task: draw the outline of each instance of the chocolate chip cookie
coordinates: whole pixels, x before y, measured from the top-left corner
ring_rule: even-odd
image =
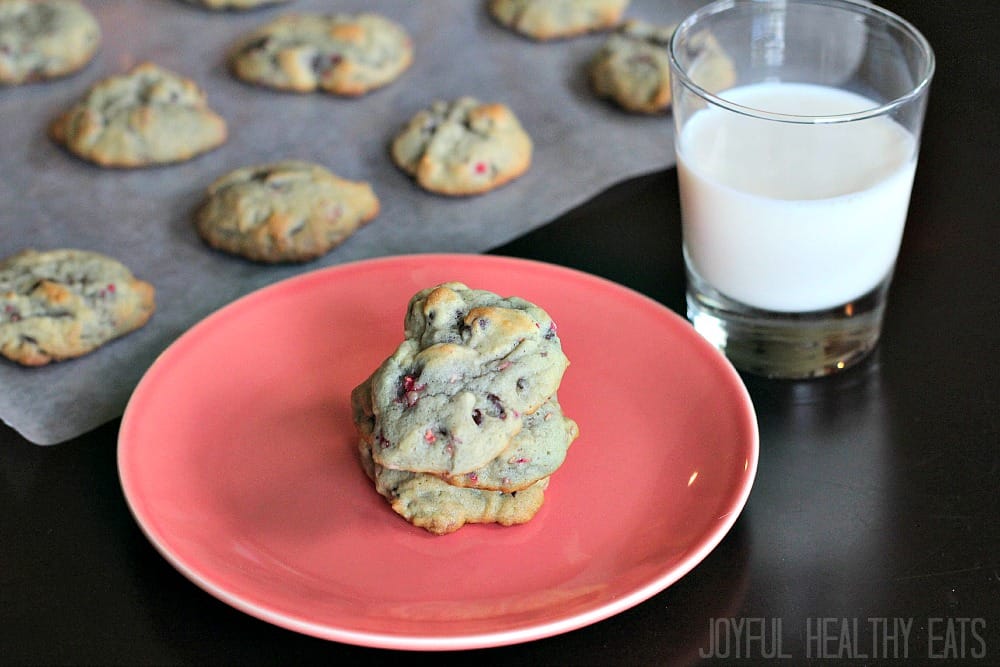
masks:
[[[525,416],[522,429],[494,459],[479,469],[460,475],[438,474],[437,476],[452,486],[507,492],[520,491],[551,475],[563,464],[570,446],[579,434],[577,423],[564,415],[557,397],[553,396],[534,412]]]
[[[579,433],[577,423],[563,414],[557,398],[553,396],[534,412],[525,416],[523,427],[497,456],[482,467],[460,475],[437,473],[433,475],[453,486],[508,492],[519,491],[554,473],[563,463],[569,448]],[[371,393],[371,377],[352,391],[351,398],[353,419],[362,440],[371,445],[375,443],[376,422]]]
[[[261,262],[302,262],[321,256],[343,242],[361,226],[372,220],[379,211],[380,203],[369,184],[342,179],[320,165],[301,161],[288,160],[268,164],[239,168],[220,178],[209,186],[206,198],[196,214],[196,226],[203,239],[215,248]]]
[[[388,500],[393,510],[412,524],[438,535],[449,534],[470,523],[493,523],[508,526],[526,523],[533,518],[544,503],[544,492],[550,480],[546,477],[518,491],[508,492],[456,487],[432,475],[385,468],[372,461],[370,444],[363,440],[359,444],[359,452],[363,467],[375,484],[376,491]]]
[[[593,89],[598,96],[611,99],[622,108],[636,113],[653,114],[667,111],[672,103],[669,58],[669,44],[676,25],[662,26],[639,20],[629,20],[611,35],[592,60],[590,68],[590,79]],[[699,49],[697,65],[700,80],[714,93],[734,85],[735,77],[734,65],[711,36],[707,36],[695,47]]]
[[[0,84],[19,84],[64,76],[77,71],[90,62],[101,43],[102,33],[94,16],[78,0],[0,0]]]
[[[396,165],[412,176],[423,189],[439,194],[457,196],[482,194],[517,178],[526,172],[531,164],[533,145],[532,140],[509,107],[499,103],[483,103],[467,95],[452,101],[436,101],[429,108],[419,111],[402,129],[391,144],[391,156]]]
[[[613,27],[618,24],[629,0],[490,0],[489,11],[499,23],[525,36],[538,40],[548,40],[566,38]]]
[[[185,161],[222,144],[227,138],[227,127],[224,119],[208,107],[205,95],[196,83],[151,63],[142,63],[125,74],[109,77],[95,84],[83,98],[58,117],[50,126],[50,136],[79,157],[105,167],[140,167]]]
[[[590,67],[590,78],[593,89],[598,96],[611,99],[624,109],[640,113],[652,114],[666,111],[671,104],[669,43],[676,25],[662,26],[639,20],[629,20],[611,35],[595,56]]]
[[[378,14],[362,13],[357,15],[339,14],[295,14],[283,16],[257,29],[243,39],[231,57],[231,67],[236,76],[248,82],[277,89],[304,93],[322,91],[341,96],[359,96],[388,84],[397,79],[411,64],[413,57],[412,40],[403,27]]]
[[[0,262],[0,354],[25,366],[38,366],[87,354],[111,340],[143,326],[155,310],[155,290],[150,284],[135,278],[129,269],[113,258],[94,252],[70,249],[59,249],[43,252],[25,250]]]

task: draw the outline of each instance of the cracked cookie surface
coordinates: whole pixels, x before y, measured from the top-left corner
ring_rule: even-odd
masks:
[[[0,354],[23,365],[38,366],[87,354],[111,340],[143,326],[155,310],[155,290],[150,284],[138,279],[119,261],[99,253],[70,249],[43,251],[25,250],[0,262]]]
[[[56,78],[76,72],[90,62],[101,43],[102,35],[100,27],[94,16],[77,0],[0,0],[0,84],[13,85]]]
[[[542,309],[518,297],[503,298],[486,290],[473,290],[460,283],[447,283],[420,291],[411,298],[405,320],[405,339],[371,376],[371,402],[375,423],[373,459],[385,467],[412,471],[462,475],[482,467],[499,455],[522,429],[525,418],[556,393],[569,361],[563,353],[554,322]]]
[[[450,101],[436,101],[431,106],[416,113],[397,135],[390,146],[392,160],[424,189],[438,194],[459,196],[480,194],[492,190],[517,178],[526,172],[531,164],[533,145],[532,140],[510,108],[500,103],[483,103],[472,97],[466,96]]]
[[[490,0],[489,11],[499,23],[525,36],[538,40],[547,40],[567,38],[612,27],[618,24],[629,0]]]
[[[151,63],[142,63],[125,74],[108,77],[94,85],[83,98],[58,117],[50,126],[50,136],[77,156],[105,167],[138,167],[181,162],[221,145],[227,138],[227,128],[225,120],[209,108],[203,91],[192,81]]]
[[[210,185],[205,200],[196,214],[196,226],[203,239],[215,248],[261,262],[302,262],[321,256],[340,244],[379,213],[379,201],[369,184],[342,179],[320,165],[302,161],[287,160],[268,164],[245,167],[230,172]]]
[[[231,68],[236,76],[248,82],[277,89],[304,93],[318,91],[344,96],[359,96],[393,82],[409,67],[413,59],[412,40],[403,27],[379,14],[362,13],[357,15],[341,14],[292,14],[280,17],[252,32],[243,39],[230,59]]]

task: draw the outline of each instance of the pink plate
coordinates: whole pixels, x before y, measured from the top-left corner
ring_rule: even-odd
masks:
[[[352,644],[410,650],[454,650],[511,644],[558,634],[599,621],[648,599],[690,571],[724,538],[746,502],[758,464],[756,416],[743,384],[728,362],[681,318],[654,301],[602,278],[540,262],[480,255],[409,255],[356,262],[304,274],[249,294],[208,317],[176,340],[147,371],[127,406],[120,429],[118,464],[125,496],[140,526],[159,552],[184,575],[216,597],[253,616],[297,632]],[[553,316],[570,363],[558,395],[566,413],[579,423],[581,434],[554,475],[539,514],[522,526],[468,525],[451,535],[435,536],[406,522],[375,492],[356,459],[356,436],[350,415],[349,394],[402,340],[402,319],[408,299],[419,289],[450,280],[533,301]]]

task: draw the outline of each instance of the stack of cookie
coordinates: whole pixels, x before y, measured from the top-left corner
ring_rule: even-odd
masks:
[[[452,533],[467,523],[521,524],[531,519],[542,505],[544,490],[578,434],[577,424],[563,414],[556,393],[568,364],[553,321],[541,308],[519,297],[505,297],[452,282],[421,290],[410,299],[404,323],[405,341],[363,382],[354,389],[351,396],[354,420],[360,435],[359,449],[362,465],[378,491],[409,522],[436,534]]]

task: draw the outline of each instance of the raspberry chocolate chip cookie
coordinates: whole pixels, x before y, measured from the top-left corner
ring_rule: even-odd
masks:
[[[508,492],[520,491],[553,474],[564,463],[569,447],[579,434],[577,423],[564,415],[557,399],[554,395],[534,412],[525,416],[522,429],[494,459],[482,467],[462,475],[437,474],[451,486]]]
[[[304,93],[318,91],[344,96],[359,96],[393,82],[410,66],[413,58],[412,39],[401,26],[378,14],[363,13],[358,15],[336,14],[295,14],[280,17],[250,33],[240,44],[231,58],[231,67],[236,76],[248,82],[277,89]]]
[[[508,492],[456,487],[432,475],[385,468],[373,461],[371,444],[363,440],[358,445],[363,468],[375,484],[376,491],[388,500],[393,510],[412,524],[438,535],[445,535],[456,531],[466,524],[477,523],[493,523],[509,526],[525,523],[532,519],[544,503],[544,492],[550,482],[548,476],[519,491]]]
[[[660,26],[640,20],[631,20],[622,25],[606,42],[594,57],[590,69],[590,78],[593,89],[598,96],[611,99],[624,109],[638,113],[653,114],[667,111],[671,105],[669,54],[669,43],[676,26]],[[723,55],[717,44],[704,42],[700,47],[699,66],[700,78],[713,92],[732,86],[736,78],[731,61]]]
[[[302,262],[321,256],[340,244],[378,214],[380,203],[369,184],[342,179],[318,164],[289,160],[237,169],[215,181],[208,189],[207,196],[196,215],[196,226],[203,239],[215,248],[261,262]]]
[[[415,178],[417,184],[426,190],[439,194],[456,196],[480,194],[494,189],[524,174],[531,165],[533,142],[512,111],[507,106],[497,103],[482,103],[471,97],[462,97],[452,101],[436,101],[430,108],[419,111],[404,127],[391,144],[391,155],[396,165]]]
[[[595,56],[591,64],[590,75],[592,87],[598,96],[611,99],[624,109],[640,113],[656,113],[668,110],[671,104],[669,42],[677,25],[657,26],[641,20],[632,20],[627,22],[611,35]]]
[[[553,396],[534,412],[525,416],[523,427],[497,456],[481,468],[459,475],[439,473],[433,475],[453,486],[507,492],[515,492],[526,488],[555,472],[563,463],[569,448],[579,433],[577,424],[564,415],[556,397]],[[363,441],[369,446],[375,443],[376,424],[371,394],[371,377],[352,391],[351,399],[354,422]]]
[[[140,167],[184,161],[221,145],[227,138],[226,121],[208,107],[204,93],[194,82],[151,63],[142,63],[125,74],[110,77],[94,85],[84,97],[55,120],[50,127],[50,136],[79,157],[105,167]]]
[[[489,11],[499,23],[525,36],[538,40],[548,40],[566,38],[613,27],[618,24],[629,0],[490,0]]]
[[[76,0],[0,0],[0,84],[19,84],[55,78],[76,72],[90,62],[101,43],[101,30],[94,16]]]
[[[412,298],[408,310],[405,340],[371,377],[371,405],[375,417],[373,459],[385,467],[421,472],[461,475],[483,467],[501,453],[521,430],[526,416],[535,411],[556,392],[568,363],[553,322],[543,310],[518,297],[503,298],[484,290],[473,290],[460,283],[448,283],[419,292]]]
[[[23,365],[36,366],[81,356],[94,350],[109,341],[143,326],[155,310],[154,287],[138,279],[117,260],[98,253],[67,248],[44,252],[26,250],[0,262],[0,354]]]

